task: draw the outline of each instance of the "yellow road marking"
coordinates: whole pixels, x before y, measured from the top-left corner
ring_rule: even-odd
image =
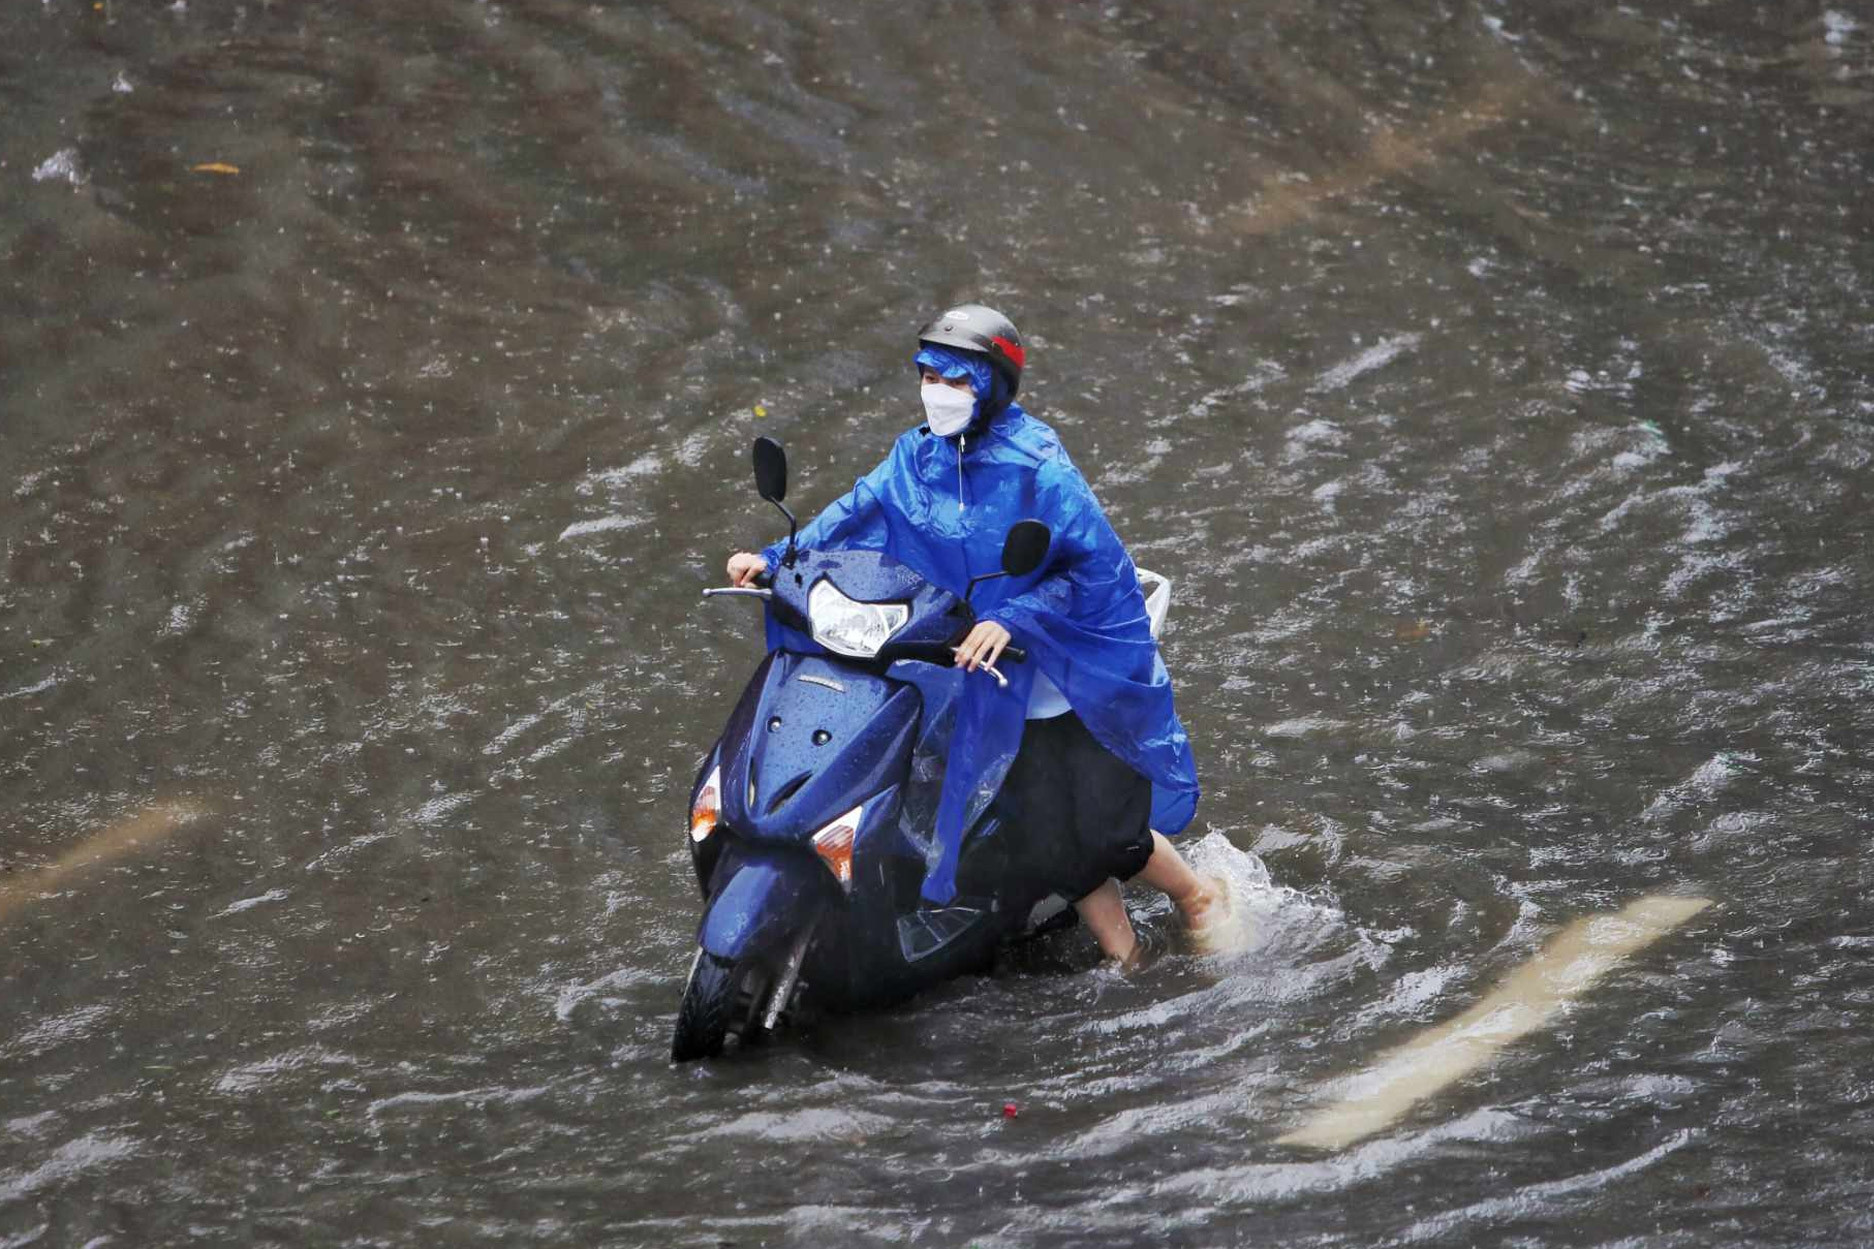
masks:
[[[1453,146],[1479,131],[1506,120],[1522,108],[1530,90],[1524,81],[1488,83],[1467,104],[1436,117],[1414,131],[1385,126],[1372,135],[1364,152],[1338,168],[1304,181],[1269,178],[1253,202],[1235,209],[1239,230],[1258,235],[1279,231],[1312,215],[1319,205],[1360,192],[1381,181],[1433,162],[1441,149]]]
[[[1646,947],[1710,905],[1709,899],[1650,895],[1633,902],[1617,914],[1585,917],[1567,926],[1533,959],[1509,975],[1493,992],[1457,1017],[1389,1051],[1351,1080],[1341,1099],[1323,1108],[1302,1126],[1277,1139],[1279,1143],[1336,1150],[1386,1128],[1420,1101],[1484,1066],[1504,1048],[1548,1023],[1623,959]]]
[[[0,878],[0,923],[8,919],[13,912],[48,892],[56,891],[69,877],[87,868],[114,860],[140,848],[153,846],[206,813],[203,807],[184,801],[159,803],[113,825],[80,843],[47,867],[17,876]]]

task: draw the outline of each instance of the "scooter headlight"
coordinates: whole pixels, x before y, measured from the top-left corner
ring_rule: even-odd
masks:
[[[864,809],[862,804],[826,825],[813,836],[811,845],[845,891],[850,892],[852,881],[852,859],[855,842]]]
[[[713,768],[698,791],[692,806],[690,821],[690,832],[693,842],[700,843],[706,840],[714,831],[719,823],[721,802],[720,766]]]
[[[851,599],[824,577],[809,592],[808,609],[812,638],[828,650],[855,658],[872,658],[909,618],[910,606],[903,603],[867,603]]]

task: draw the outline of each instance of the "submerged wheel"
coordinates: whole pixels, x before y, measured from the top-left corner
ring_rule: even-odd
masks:
[[[700,950],[681,998],[672,1044],[672,1058],[676,1063],[720,1056],[731,1033],[747,1037],[755,1030],[754,1018],[761,1002],[761,975],[757,969]]]

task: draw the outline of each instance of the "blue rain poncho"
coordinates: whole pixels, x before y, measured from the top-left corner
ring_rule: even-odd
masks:
[[[1153,783],[1152,827],[1170,836],[1184,830],[1194,813],[1199,791],[1189,739],[1175,712],[1170,679],[1153,637],[1135,566],[1053,429],[1010,402],[957,438],[939,438],[922,426],[900,436],[886,459],[804,527],[797,538],[802,549],[879,549],[960,597],[972,576],[998,571],[1007,530],[1020,519],[1040,519],[1052,531],[1052,544],[1042,568],[1026,578],[1002,578],[980,584],[972,600],[979,618],[1001,623],[1028,653],[1028,663],[998,665],[1010,682],[1005,690],[982,674],[941,673],[927,664],[899,664],[926,692],[929,721],[939,719],[932,696],[954,696],[953,720],[932,837],[928,841],[924,898],[941,906],[954,900],[961,839],[994,797],[1019,747],[1035,672],[1046,673],[1099,743]],[[786,545],[784,540],[763,552],[770,568],[777,568]],[[979,409],[1001,398],[978,384]],[[956,353],[930,353],[920,353],[955,367]],[[770,646],[783,644],[780,630],[770,628]],[[789,650],[806,639],[790,635]]]

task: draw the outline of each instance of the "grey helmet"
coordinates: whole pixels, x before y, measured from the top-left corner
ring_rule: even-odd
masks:
[[[922,328],[918,336],[920,342],[983,353],[1007,381],[1010,397],[1018,390],[1025,361],[1025,349],[1014,324],[1001,313],[980,304],[962,304],[945,311]]]

